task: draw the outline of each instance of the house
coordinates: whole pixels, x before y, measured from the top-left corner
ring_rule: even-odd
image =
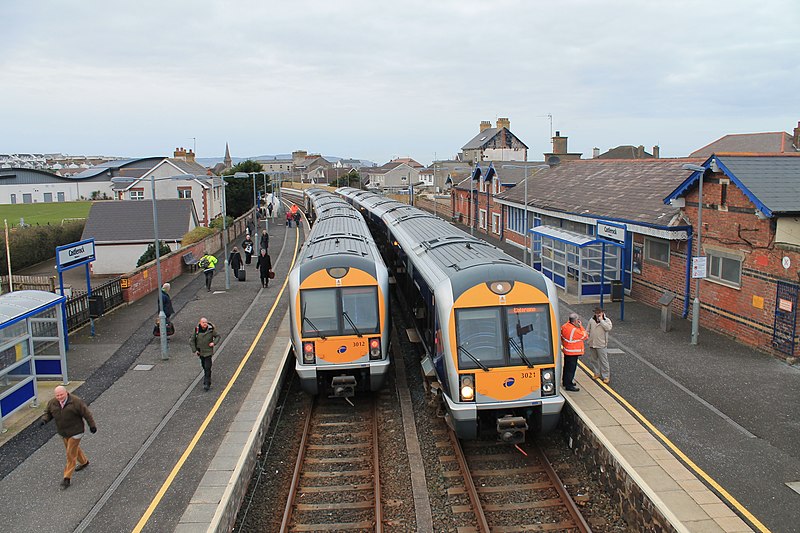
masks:
[[[659,158],[660,154],[660,147],[656,145],[652,149],[652,154],[646,152],[644,146],[640,145],[637,147],[630,145],[620,145],[601,154],[598,147],[593,149],[593,158],[600,159],[626,159],[631,160],[640,159]]]
[[[412,158],[396,158],[391,160],[392,163],[403,163],[407,164],[413,168],[420,169],[420,170],[424,168],[424,166]]]
[[[155,240],[153,202],[125,201],[105,201],[94,203],[91,207],[81,239],[95,239],[95,253],[96,259],[92,264],[93,273],[100,275],[125,273],[135,269],[137,261]],[[159,240],[168,245],[174,251],[180,247],[180,241],[186,233],[197,227],[198,221],[193,202],[188,199],[157,199],[156,204]]]
[[[411,185],[416,184],[419,180],[419,170],[404,163],[392,163],[390,162],[378,167],[369,167],[366,169],[368,180],[368,187],[391,191],[398,191],[407,189]]]
[[[194,153],[177,148],[173,158],[163,158],[155,165],[134,175],[121,176],[114,183],[114,198],[121,200],[150,200],[152,196],[152,189],[154,185],[156,199],[191,199],[200,224],[207,226],[210,221],[222,213],[222,180],[213,176],[208,176],[205,168],[194,161]]]
[[[781,132],[774,132],[735,134],[726,135],[692,153],[690,157],[708,158],[713,153],[762,153],[791,154],[800,152],[800,121],[794,129],[792,134]]]
[[[652,302],[658,292],[665,287],[681,282],[691,286],[691,299],[696,296],[696,280],[689,278],[690,273],[686,266],[686,257],[702,256],[706,258],[706,276],[699,280],[701,309],[699,319],[701,325],[732,336],[743,342],[784,357],[797,357],[800,350],[796,325],[800,270],[800,153],[785,152],[761,154],[713,153],[702,164],[706,172],[693,172],[663,199],[664,203],[680,206],[681,214],[694,229],[695,239],[700,240],[699,248],[691,242],[662,254],[660,260],[649,264],[646,255],[644,268],[657,270],[661,279],[654,284],[645,299]],[[702,232],[698,232],[699,207],[702,203]],[[701,179],[703,184],[701,202],[699,185]]]
[[[510,122],[508,118],[499,118],[496,123],[496,127],[492,129],[490,121],[481,121],[479,128],[479,133],[462,147],[462,151],[459,158],[461,162],[471,164],[484,161],[526,161],[528,147],[510,131]]]

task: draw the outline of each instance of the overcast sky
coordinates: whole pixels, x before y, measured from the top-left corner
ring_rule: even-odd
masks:
[[[800,2],[796,0],[717,0],[654,2],[611,0],[514,1],[430,0],[357,0],[268,2],[253,0],[137,0],[133,2],[46,0],[1,0],[2,37],[0,43],[0,153],[49,153],[132,156],[170,155],[175,146],[196,147],[198,157],[222,157],[227,140],[234,158],[297,150],[384,162],[394,157],[412,157],[423,163],[454,156],[478,131],[480,121],[509,117],[512,132],[528,145],[532,161],[551,149],[551,127],[569,138],[569,151],[591,156],[593,146],[603,151],[619,145],[660,145],[662,157],[680,157],[728,133],[792,131],[800,119]]]

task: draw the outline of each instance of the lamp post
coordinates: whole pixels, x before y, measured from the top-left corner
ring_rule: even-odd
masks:
[[[525,169],[524,190],[524,250],[523,261],[527,266],[528,262],[528,199],[528,171],[530,168],[541,169],[550,169],[549,165],[545,164],[539,165],[523,165],[503,164],[501,168],[512,168]]]
[[[696,262],[695,266],[699,268],[702,256],[701,240],[702,236],[702,220],[703,198],[703,184],[706,167],[692,164],[685,164],[681,166],[685,170],[690,170],[694,172],[699,172],[698,201],[697,243],[695,257]],[[705,264],[704,268],[701,276],[696,274],[696,282],[695,297],[693,304],[691,335],[691,345],[697,345],[699,338],[699,318],[701,302],[700,301],[700,282],[701,278],[705,277]]]

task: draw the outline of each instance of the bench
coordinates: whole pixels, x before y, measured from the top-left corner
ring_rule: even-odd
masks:
[[[190,272],[195,272],[198,267],[197,265],[199,260],[195,258],[192,252],[188,252],[182,256],[183,262],[188,268]]]

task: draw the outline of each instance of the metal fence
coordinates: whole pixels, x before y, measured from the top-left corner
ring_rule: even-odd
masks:
[[[82,326],[90,321],[89,300],[89,294],[84,291],[73,291],[73,296],[66,301],[67,330],[71,332]],[[96,287],[92,290],[91,295],[96,297],[98,296],[102,298],[102,312],[106,312],[124,303],[121,282],[121,278],[116,278]]]

